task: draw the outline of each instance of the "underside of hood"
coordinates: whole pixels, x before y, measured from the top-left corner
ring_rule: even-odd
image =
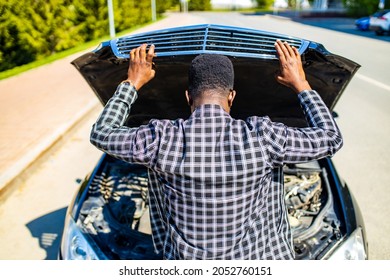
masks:
[[[306,122],[296,96],[290,89],[277,83],[275,79],[275,74],[279,68],[279,63],[274,46],[277,39],[285,41],[297,48],[301,54],[306,76],[313,89],[319,93],[328,107],[332,110],[351,79],[360,66],[356,63],[343,57],[330,53],[319,43],[279,34],[250,29],[229,26],[209,25],[202,25],[179,27],[132,35],[115,39],[102,43],[95,51],[89,52],[76,59],[72,63],[79,71],[104,105],[114,93],[118,84],[127,77],[127,72],[130,50],[144,43],[154,44],[157,56],[154,60],[156,67],[156,77],[141,89],[137,100],[133,106],[131,114],[126,123],[129,126],[136,126],[147,123],[151,118],[168,119],[187,118],[190,114],[190,109],[186,102],[185,95],[188,79],[188,68],[193,58],[197,55],[205,53],[213,53],[225,55],[230,58],[233,63],[235,72],[235,89],[237,93],[231,112],[232,117],[243,119],[251,115],[263,116],[268,115],[272,120],[299,127],[306,126]]]

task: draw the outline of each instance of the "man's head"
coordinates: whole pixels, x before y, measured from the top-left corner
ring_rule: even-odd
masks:
[[[229,58],[225,56],[213,54],[203,54],[197,56],[192,62],[190,66],[188,75],[189,77],[189,92],[192,97],[195,98],[205,92],[210,90],[215,91],[225,92],[226,93],[233,89],[234,81],[234,72],[232,63]]]
[[[187,97],[191,106],[193,105],[193,102],[202,104],[211,103],[218,103],[217,100],[229,99],[229,95],[236,94],[233,90],[234,82],[234,71],[232,63],[226,56],[214,54],[202,54],[194,58],[189,68],[188,76],[189,81]]]

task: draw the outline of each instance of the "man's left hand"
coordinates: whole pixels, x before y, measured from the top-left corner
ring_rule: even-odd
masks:
[[[275,46],[278,55],[280,67],[279,73],[277,74],[276,79],[278,82],[292,89],[297,93],[298,93],[304,90],[310,90],[311,88],[306,78],[303,68],[302,64],[301,57],[298,51],[295,47],[291,47],[287,42],[282,42],[279,40],[277,40]]]

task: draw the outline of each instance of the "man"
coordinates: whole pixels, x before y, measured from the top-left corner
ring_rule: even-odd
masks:
[[[307,161],[333,155],[342,145],[342,138],[331,114],[317,93],[313,91],[305,77],[299,52],[288,44],[277,41],[275,46],[280,62],[280,72],[275,76],[278,82],[292,89],[297,95],[308,122],[308,128],[292,128],[272,121],[267,117],[251,117],[246,120],[236,120],[229,115],[236,93],[233,89],[234,75],[232,63],[227,57],[218,55],[199,55],[192,61],[189,71],[189,85],[186,97],[192,113],[188,120],[151,120],[149,124],[133,128],[122,126],[130,112],[131,106],[136,100],[139,90],[156,75],[152,65],[155,54],[153,44],[147,52],[145,44],[131,51],[127,79],[118,86],[114,95],[109,101],[91,131],[91,142],[106,153],[126,161],[145,165],[149,170],[149,182],[152,232],[156,250],[166,259],[294,259],[292,240],[285,206],[282,180],[278,173],[283,164]]]

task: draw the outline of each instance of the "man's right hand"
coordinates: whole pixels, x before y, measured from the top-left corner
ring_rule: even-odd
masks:
[[[301,57],[298,51],[295,47],[291,47],[287,42],[281,42],[280,40],[276,40],[275,46],[279,59],[280,64],[280,68],[279,72],[276,77],[276,80],[280,83],[292,89],[297,93],[298,93],[304,90],[310,90],[311,88],[307,80],[306,79],[301,60]]]
[[[138,90],[144,85],[154,78],[155,74],[155,70],[153,68],[153,59],[156,55],[154,51],[155,47],[152,44],[146,54],[146,50],[147,44],[143,44],[139,47],[131,50],[130,55],[130,59],[128,71],[128,76],[127,80],[131,82],[135,87]]]

